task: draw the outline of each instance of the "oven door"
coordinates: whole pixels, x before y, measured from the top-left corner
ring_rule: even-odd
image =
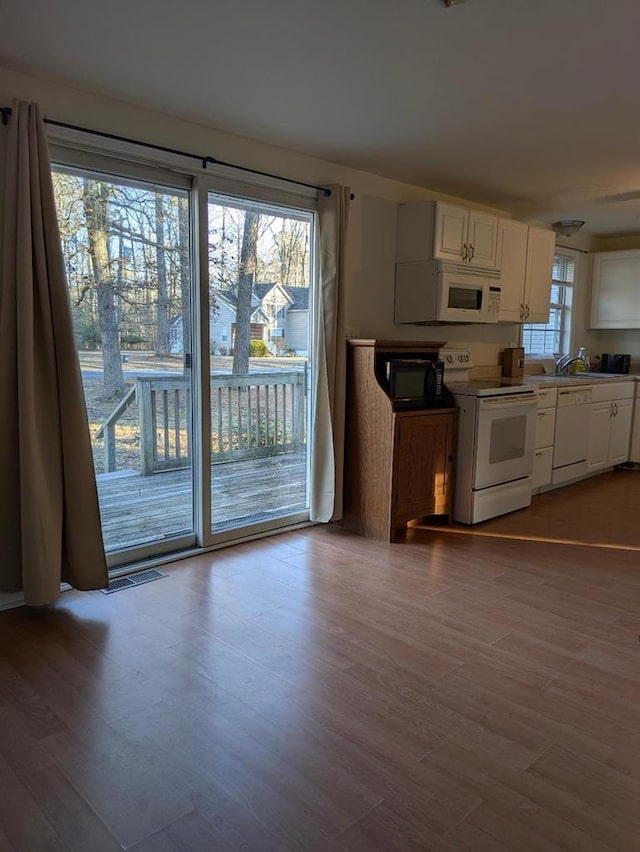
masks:
[[[475,472],[473,488],[476,490],[526,477],[532,474],[533,469],[537,412],[537,396],[534,392],[482,398],[478,399],[478,423],[475,462]]]

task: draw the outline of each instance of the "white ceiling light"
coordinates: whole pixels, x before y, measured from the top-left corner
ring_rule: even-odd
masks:
[[[572,236],[578,232],[585,224],[585,220],[570,219],[565,220],[561,220],[552,224],[552,227],[555,232],[563,236],[568,237]]]

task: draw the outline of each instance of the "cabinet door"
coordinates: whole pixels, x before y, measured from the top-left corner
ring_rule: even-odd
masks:
[[[592,404],[589,429],[589,439],[587,463],[587,468],[590,472],[605,468],[608,464],[611,423],[611,414],[612,410],[610,401]]]
[[[529,226],[525,280],[525,321],[529,323],[547,323],[549,318],[550,294],[552,281],[553,259],[555,248],[555,233],[550,231]]]
[[[437,201],[435,215],[434,248],[433,256],[437,259],[450,260],[458,263],[462,262],[466,252],[469,210],[464,207]]]
[[[534,464],[533,475],[531,485],[532,488],[539,488],[551,484],[552,476],[553,446],[536,449],[534,456]]]
[[[524,289],[527,252],[528,226],[518,221],[506,219],[499,219],[497,249],[498,267],[501,271],[500,282],[501,294],[499,321],[522,322],[524,310]]]
[[[611,423],[609,445],[609,456],[608,461],[609,465],[616,465],[626,463],[629,459],[629,453],[633,405],[633,400],[627,399],[618,401],[613,403],[615,412],[611,419]]]
[[[468,262],[471,267],[487,269],[497,269],[497,246],[498,220],[497,216],[474,210],[468,210],[468,222],[467,241],[469,249],[468,254]]]
[[[547,408],[541,409],[539,408],[537,413],[536,436],[536,448],[540,448],[552,446],[554,441],[556,408]]]
[[[629,461],[635,463],[640,463],[640,397],[637,397],[634,402],[633,420],[630,447],[630,454]]]
[[[414,415],[397,415],[394,454],[392,525],[431,514],[448,513],[455,424],[455,412],[446,414],[421,413]]]
[[[599,252],[594,254],[594,260],[592,284],[591,328],[640,328],[640,302],[638,295],[640,284],[640,251]]]

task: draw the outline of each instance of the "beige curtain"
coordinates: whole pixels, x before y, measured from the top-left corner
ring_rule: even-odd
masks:
[[[321,522],[341,519],[342,507],[345,406],[345,369],[344,287],[348,218],[351,193],[349,187],[333,186],[331,196],[322,198],[319,204],[318,227],[319,287],[316,294],[314,339],[316,364],[313,442],[311,450],[311,520]]]
[[[58,230],[45,129],[36,104],[14,103],[7,144],[4,225],[0,287],[0,591],[23,591],[26,603],[43,606],[59,596],[61,580],[83,590],[105,587],[107,578],[90,441]]]

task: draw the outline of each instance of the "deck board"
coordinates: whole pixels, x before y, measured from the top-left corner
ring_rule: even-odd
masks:
[[[192,473],[190,468],[142,476],[134,471],[120,471],[114,474],[99,474],[97,480],[105,549],[111,551],[190,532],[193,528],[192,490]],[[273,516],[280,516],[304,510],[308,504],[306,490],[306,453],[300,452],[267,457],[214,464],[212,468],[212,518],[214,530],[224,529]]]

